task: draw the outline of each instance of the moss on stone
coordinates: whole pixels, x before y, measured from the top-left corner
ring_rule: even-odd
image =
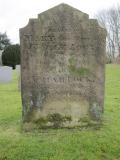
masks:
[[[85,127],[87,130],[87,128],[100,129],[101,125],[102,125],[102,121],[97,121],[93,120],[89,117],[85,117],[81,118],[77,121],[80,123],[79,126],[80,128]]]
[[[64,118],[61,114],[57,113],[52,113],[54,114],[49,114],[47,117],[48,121],[54,124],[53,125],[54,128],[58,128],[62,127],[64,120]]]
[[[69,66],[69,72],[72,74],[80,76],[84,76],[89,74],[89,69],[81,67],[77,68],[73,65],[69,65],[68,68]]]
[[[74,57],[70,57],[72,58],[69,58],[69,63],[68,68],[70,73],[75,75],[82,76],[90,74],[89,73],[89,69],[84,67],[76,67],[75,65],[76,63]]]
[[[75,65],[75,61],[74,57],[70,57],[72,58],[69,58],[69,64],[71,65]]]
[[[44,117],[40,117],[39,119],[35,120],[34,119],[34,123],[38,124],[42,123],[40,124],[46,124],[48,122],[46,118]]]
[[[33,121],[34,124],[36,124],[37,128],[47,128],[45,127],[50,128],[48,127],[58,128],[63,127],[63,123],[68,122],[70,123],[72,121],[72,117],[68,115],[65,115],[65,116],[58,113],[52,113],[54,114],[49,114],[45,117],[40,117],[40,118]]]
[[[85,122],[89,123],[90,122],[90,118],[88,117],[83,117],[79,119],[78,122],[82,122],[85,123],[83,122],[87,123]]]
[[[65,123],[66,121],[71,122],[72,121],[72,117],[67,115],[65,117],[64,115],[64,119]]]

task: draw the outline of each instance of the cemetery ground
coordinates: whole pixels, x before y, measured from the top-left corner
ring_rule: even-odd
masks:
[[[17,76],[14,70],[14,78],[11,83],[5,84],[0,84],[0,160],[119,160],[120,158],[120,65],[106,65],[106,83],[105,87],[106,91],[105,98],[105,107],[102,125],[101,124],[100,128],[87,127],[72,129],[58,129],[38,130],[34,130],[30,132],[23,132],[21,129],[21,103],[20,92],[18,91]]]

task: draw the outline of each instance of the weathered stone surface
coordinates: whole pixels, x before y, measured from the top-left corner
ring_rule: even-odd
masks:
[[[2,63],[2,51],[0,49],[0,66],[4,65]]]
[[[97,20],[93,19],[89,19],[88,15],[68,5],[64,4],[61,4],[38,15],[38,19],[30,19],[28,25],[24,28],[20,29],[21,57],[21,75],[22,79],[21,83],[22,91],[23,117],[23,121],[33,121],[44,118],[47,125],[51,125],[53,123],[49,121],[49,117],[55,116],[59,114],[62,118],[69,117],[70,121],[64,120],[64,126],[75,126],[81,124],[81,119],[85,117],[95,120],[99,120],[103,111],[104,95],[105,67],[105,47],[106,31],[98,25]]]

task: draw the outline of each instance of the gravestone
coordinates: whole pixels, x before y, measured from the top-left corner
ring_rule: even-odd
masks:
[[[23,122],[35,122],[39,121],[43,125],[50,126],[58,124],[65,126],[77,126],[81,125],[84,119],[88,119],[98,121],[101,119],[101,115],[103,111],[104,97],[105,66],[105,45],[106,33],[105,29],[101,28],[98,24],[97,20],[93,19],[89,19],[88,15],[66,4],[61,4],[59,5],[40,14],[39,14],[37,19],[30,19],[28,25],[24,28],[20,29],[21,57],[21,86],[22,94],[23,116]]]
[[[8,82],[12,81],[12,68],[7,66],[0,66],[0,83],[10,83]]]
[[[2,51],[0,49],[0,66],[2,66]]]

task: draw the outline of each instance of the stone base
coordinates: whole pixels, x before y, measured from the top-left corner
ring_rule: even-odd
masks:
[[[98,114],[96,108],[100,109],[98,105],[97,108],[94,104],[94,108],[92,108],[90,109],[89,103],[83,98],[82,98],[71,96],[71,97],[67,98],[69,97],[63,99],[63,98],[60,99],[56,98],[56,99],[51,97],[46,100],[42,108],[32,110],[31,115],[29,112],[28,117],[26,116],[25,126],[32,126],[36,128],[71,128],[88,126],[100,123],[101,119],[101,117],[98,119],[91,119],[90,111],[91,112],[95,113],[93,114]],[[91,116],[94,117],[94,115]],[[36,108],[35,106],[34,108]]]

